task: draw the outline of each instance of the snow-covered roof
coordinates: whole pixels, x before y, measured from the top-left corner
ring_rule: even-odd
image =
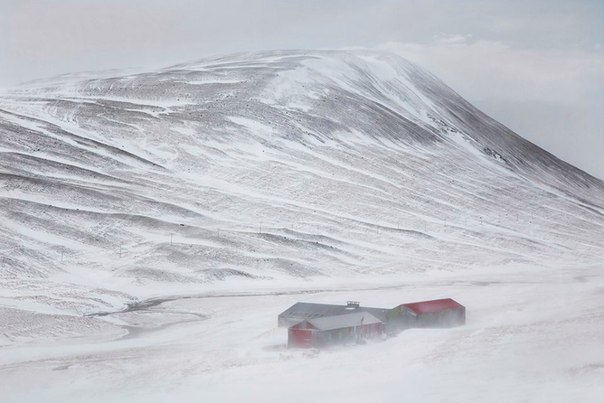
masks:
[[[366,307],[355,305],[339,305],[325,304],[298,302],[283,312],[279,316],[279,326],[289,326],[300,321],[331,316],[343,315],[348,313],[363,312],[369,313],[380,320],[384,322],[390,309]]]
[[[312,327],[318,330],[329,330],[345,328],[363,325],[377,324],[382,323],[382,321],[369,313],[365,312],[356,312],[352,313],[340,315],[328,316],[305,321]]]

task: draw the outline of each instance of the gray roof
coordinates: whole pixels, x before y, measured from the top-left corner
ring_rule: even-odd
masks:
[[[328,330],[339,329],[363,325],[366,325],[382,323],[382,321],[367,312],[356,312],[347,314],[333,316],[329,316],[313,319],[307,321],[313,328],[320,330]]]
[[[343,315],[351,313],[365,312],[369,313],[374,317],[384,322],[390,309],[365,307],[361,306],[354,307],[350,307],[346,305],[336,305],[312,303],[298,302],[283,312],[279,316],[279,326],[287,326],[304,320],[308,320],[330,316],[334,316]]]

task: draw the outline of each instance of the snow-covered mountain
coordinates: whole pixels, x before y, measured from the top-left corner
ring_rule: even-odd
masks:
[[[594,352],[601,336],[601,288],[596,281],[604,254],[604,183],[552,156],[479,111],[430,73],[394,55],[365,51],[285,51],[231,55],[144,73],[65,76],[26,84],[0,96],[0,377],[0,390],[13,390],[17,401],[53,401],[48,391],[77,379],[85,385],[72,395],[75,402],[92,397],[81,392],[90,388],[146,388],[149,381],[190,382],[194,399],[214,401],[250,399],[247,388],[286,394],[304,385],[296,396],[349,390],[347,401],[375,388],[393,399],[364,401],[400,401],[394,391],[407,390],[414,401],[427,401],[421,379],[442,379],[443,395],[463,401],[495,401],[480,393],[491,378],[501,379],[500,390],[540,395],[543,384],[580,386],[585,402],[600,392],[594,380],[603,366]],[[468,304],[468,326],[448,333],[407,334],[380,347],[367,346],[356,354],[297,361],[273,348],[285,337],[274,329],[275,315],[308,291],[316,301],[335,302],[334,298],[360,298],[387,307],[416,299],[452,296]],[[339,366],[340,361],[352,368],[369,368],[376,376],[361,390],[345,388],[352,375]],[[461,375],[476,385],[465,389],[447,388]],[[582,341],[583,351],[563,343],[570,337]],[[288,372],[303,381],[284,389]],[[530,349],[533,365],[516,369]],[[561,401],[575,395],[572,387],[555,395]],[[331,377],[331,386],[322,386],[314,374]],[[48,382],[31,389],[31,377]],[[486,357],[506,357],[495,367]]]
[[[1,251],[0,287],[4,304],[18,308],[40,304],[53,309],[87,313],[114,308],[167,284],[189,293],[196,285],[237,277],[255,279],[320,276],[345,278],[359,274],[401,273],[431,269],[456,270],[517,262],[542,266],[561,261],[592,261],[604,253],[604,184],[530,143],[479,111],[434,76],[395,55],[367,52],[287,51],[236,55],[174,66],[156,72],[100,78],[62,77],[18,88],[0,98]]]

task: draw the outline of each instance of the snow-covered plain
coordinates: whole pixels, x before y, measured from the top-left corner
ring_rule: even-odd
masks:
[[[154,72],[127,75],[62,77],[21,87],[0,96],[0,397],[2,401],[307,401],[357,401],[380,402],[421,401],[601,401],[604,397],[604,350],[601,336],[604,331],[604,183],[546,153],[481,113],[432,75],[395,56],[372,52],[287,51],[236,55],[175,66]],[[366,305],[387,307],[410,301],[451,296],[467,306],[468,325],[454,330],[408,330],[397,337],[373,343],[318,352],[285,350],[286,330],[276,328],[276,315],[296,301],[340,303],[353,298]]]

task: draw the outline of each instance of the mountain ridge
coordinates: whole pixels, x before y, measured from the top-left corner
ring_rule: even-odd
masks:
[[[0,289],[9,305],[28,310],[33,300],[71,313],[107,310],[156,293],[163,287],[185,292],[236,279],[246,280],[338,278],[434,270],[461,270],[465,267],[514,264],[544,267],[594,262],[604,249],[599,235],[604,227],[604,183],[525,140],[478,110],[430,73],[394,55],[365,51],[276,51],[232,55],[172,66],[153,72],[103,78],[51,80],[46,86],[24,87],[0,96],[0,198],[2,220]],[[40,290],[20,296],[19,289]]]

